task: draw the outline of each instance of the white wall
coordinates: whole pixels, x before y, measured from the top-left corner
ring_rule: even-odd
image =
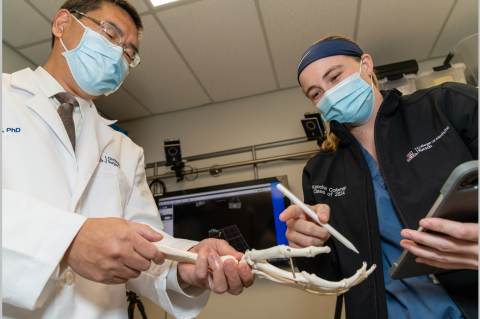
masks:
[[[281,91],[174,112],[142,119],[119,123],[119,126],[131,132],[133,141],[144,148],[146,163],[150,163],[164,160],[163,140],[167,138],[180,138],[182,150],[184,157],[294,138],[305,137],[300,120],[304,117],[305,112],[315,111],[315,107],[305,98],[299,87]],[[254,179],[253,166],[235,169],[225,170],[219,178],[212,178],[208,173],[200,174],[197,180],[190,182],[186,181],[177,184],[175,179],[165,180],[169,191],[242,181]],[[290,188],[302,198],[301,179],[302,171],[306,161],[285,161],[268,164],[261,164],[258,169],[260,178],[282,175],[288,175]],[[262,158],[319,149],[314,141],[291,146],[258,151],[257,158]],[[218,158],[187,163],[198,168],[209,167],[215,164],[223,164],[253,159],[251,153],[246,153]],[[167,172],[168,168],[161,167],[159,173]],[[147,174],[153,174],[153,170],[148,170]]]
[[[3,43],[2,44],[2,73],[12,73],[19,70],[29,67],[34,70],[38,67],[31,62]]]

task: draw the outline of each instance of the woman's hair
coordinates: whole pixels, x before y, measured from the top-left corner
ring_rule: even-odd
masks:
[[[330,130],[330,127],[327,123],[326,127],[327,131],[327,138],[323,142],[321,146],[322,150],[328,153],[335,153],[338,148],[340,141]],[[340,35],[332,35],[323,38],[319,40],[312,44],[313,45],[325,41],[337,39],[342,39],[351,42],[355,44],[359,47],[357,43],[351,39]],[[374,86],[378,89],[379,88],[377,79],[376,74],[372,71],[372,78]],[[359,57],[351,57],[357,59],[359,63],[362,58]]]

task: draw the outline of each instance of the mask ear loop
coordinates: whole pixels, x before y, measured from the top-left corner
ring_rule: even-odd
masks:
[[[372,89],[374,87],[373,84],[373,74],[372,72],[371,79],[371,85]],[[361,69],[363,61],[364,60],[361,60],[359,74],[360,76],[361,72],[362,68]]]
[[[86,29],[86,28],[83,23],[82,23],[73,15],[71,16],[78,22]]]
[[[373,89],[374,88],[373,81],[373,70],[372,73],[370,77],[371,77],[371,84],[373,95],[373,105],[375,105],[375,93]],[[363,61],[364,60],[361,60],[360,67],[359,76],[360,76],[362,68],[361,68]],[[373,113],[373,108],[372,111]],[[367,121],[368,123],[368,120]]]
[[[67,53],[68,51],[61,38],[59,38],[60,42],[64,48]],[[78,22],[86,29],[86,28],[83,23],[82,23],[73,15],[71,16]],[[63,32],[63,29],[62,30]]]

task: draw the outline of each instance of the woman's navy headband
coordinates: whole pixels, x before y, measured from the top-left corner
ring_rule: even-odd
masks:
[[[334,39],[320,42],[313,45],[305,51],[299,65],[298,70],[298,74],[297,79],[299,82],[299,77],[301,73],[307,66],[316,61],[320,59],[332,56],[336,56],[341,55],[361,57],[363,54],[362,50],[355,44],[347,40],[341,39]]]

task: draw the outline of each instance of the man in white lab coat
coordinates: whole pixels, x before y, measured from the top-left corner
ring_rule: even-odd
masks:
[[[162,231],[163,226],[146,181],[143,150],[124,135],[108,128],[112,122],[100,117],[91,101],[100,95],[113,93],[121,84],[131,68],[139,64],[138,46],[142,23],[136,10],[125,0],[68,0],[56,15],[53,23],[54,45],[50,59],[45,66],[34,71],[26,69],[2,77],[2,126],[3,130],[2,175],[3,188],[2,259],[3,318],[99,318],[127,318],[125,287],[146,296],[177,318],[194,318],[205,305],[209,296],[208,290],[238,294],[253,283],[253,276],[247,264],[237,266],[230,259],[222,263],[219,256],[228,254],[241,258],[225,241],[206,240],[199,243],[171,237]],[[155,246],[155,242],[200,254],[195,266],[167,261]]]

